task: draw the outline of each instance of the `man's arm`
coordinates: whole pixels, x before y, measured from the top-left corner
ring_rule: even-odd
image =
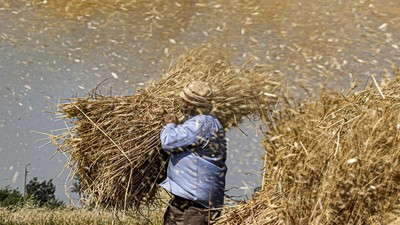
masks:
[[[185,123],[181,125],[177,125],[173,123],[168,123],[161,132],[160,136],[162,147],[165,150],[171,152],[175,149],[180,147],[184,147],[194,143],[197,139],[198,131],[200,128],[200,124],[194,120],[190,120],[185,122]]]

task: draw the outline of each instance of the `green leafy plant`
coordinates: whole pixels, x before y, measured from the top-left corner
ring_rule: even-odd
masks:
[[[11,187],[7,186],[0,189],[0,205],[1,207],[5,207],[17,205],[22,203],[23,199],[23,197],[21,193],[20,193],[18,189],[12,189]]]
[[[57,207],[64,205],[62,201],[55,198],[55,192],[56,188],[51,179],[47,181],[39,182],[36,176],[27,184],[26,188],[27,194],[29,198],[33,198],[34,200],[38,205],[38,206]]]

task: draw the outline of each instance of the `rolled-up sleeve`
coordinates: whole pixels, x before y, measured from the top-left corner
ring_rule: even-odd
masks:
[[[197,140],[198,130],[199,132],[200,127],[199,123],[194,120],[190,120],[181,125],[176,125],[172,123],[167,124],[161,132],[160,136],[162,148],[167,151],[172,151],[177,148],[187,146],[193,143]]]

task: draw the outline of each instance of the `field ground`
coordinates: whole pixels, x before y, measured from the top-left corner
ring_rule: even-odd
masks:
[[[53,210],[42,208],[22,208],[12,209],[0,208],[0,224],[5,225],[47,225],[51,224],[58,225],[107,225],[111,224],[116,225],[142,225],[146,224],[161,225],[163,221],[162,218],[165,208],[161,208],[153,211],[139,218],[131,215],[128,212],[124,217],[121,213],[117,216],[113,215],[113,213],[109,211],[103,211],[78,208],[71,208],[67,207]],[[400,225],[400,217],[388,224],[389,225]]]
[[[0,208],[0,224],[9,225],[47,225],[51,224],[58,225],[101,225],[116,224],[114,225],[123,224],[131,225],[148,224],[162,224],[162,216],[165,209],[164,208],[156,209],[153,211],[149,211],[144,215],[139,217],[129,213],[124,214],[120,213],[117,215],[110,211],[105,211],[66,207],[66,208],[55,209],[35,208],[16,208],[12,209]]]

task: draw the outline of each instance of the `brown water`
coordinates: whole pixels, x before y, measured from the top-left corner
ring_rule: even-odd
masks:
[[[53,115],[43,111],[54,111],[51,107],[55,105],[60,97],[83,96],[98,83],[109,77],[106,85],[111,86],[115,94],[125,95],[133,93],[136,88],[143,85],[151,78],[160,76],[170,63],[167,58],[174,59],[186,50],[210,42],[216,42],[224,47],[232,63],[238,66],[251,59],[253,64],[267,64],[287,77],[288,92],[295,96],[301,96],[304,91],[299,87],[303,86],[317,91],[326,81],[329,88],[339,91],[348,88],[355,79],[364,81],[372,75],[391,71],[394,65],[400,64],[400,6],[400,2],[393,0],[360,0],[356,1],[330,0],[277,1],[267,0],[164,1],[118,0],[0,0],[0,138],[0,186],[9,185],[22,189],[25,164],[30,162],[28,179],[37,176],[41,179],[53,179],[57,187],[58,197],[62,198],[66,173],[56,178],[66,160],[60,154],[49,160],[55,147],[50,145],[38,148],[44,142],[35,142],[44,137],[31,131],[49,132],[65,125],[60,121],[56,121]],[[253,188],[259,185],[262,163],[259,159],[262,149],[259,143],[262,135],[256,136],[256,130],[250,122],[242,127],[248,133],[249,138],[236,131],[230,132],[228,188],[236,188],[230,194],[239,195],[251,193]]]

